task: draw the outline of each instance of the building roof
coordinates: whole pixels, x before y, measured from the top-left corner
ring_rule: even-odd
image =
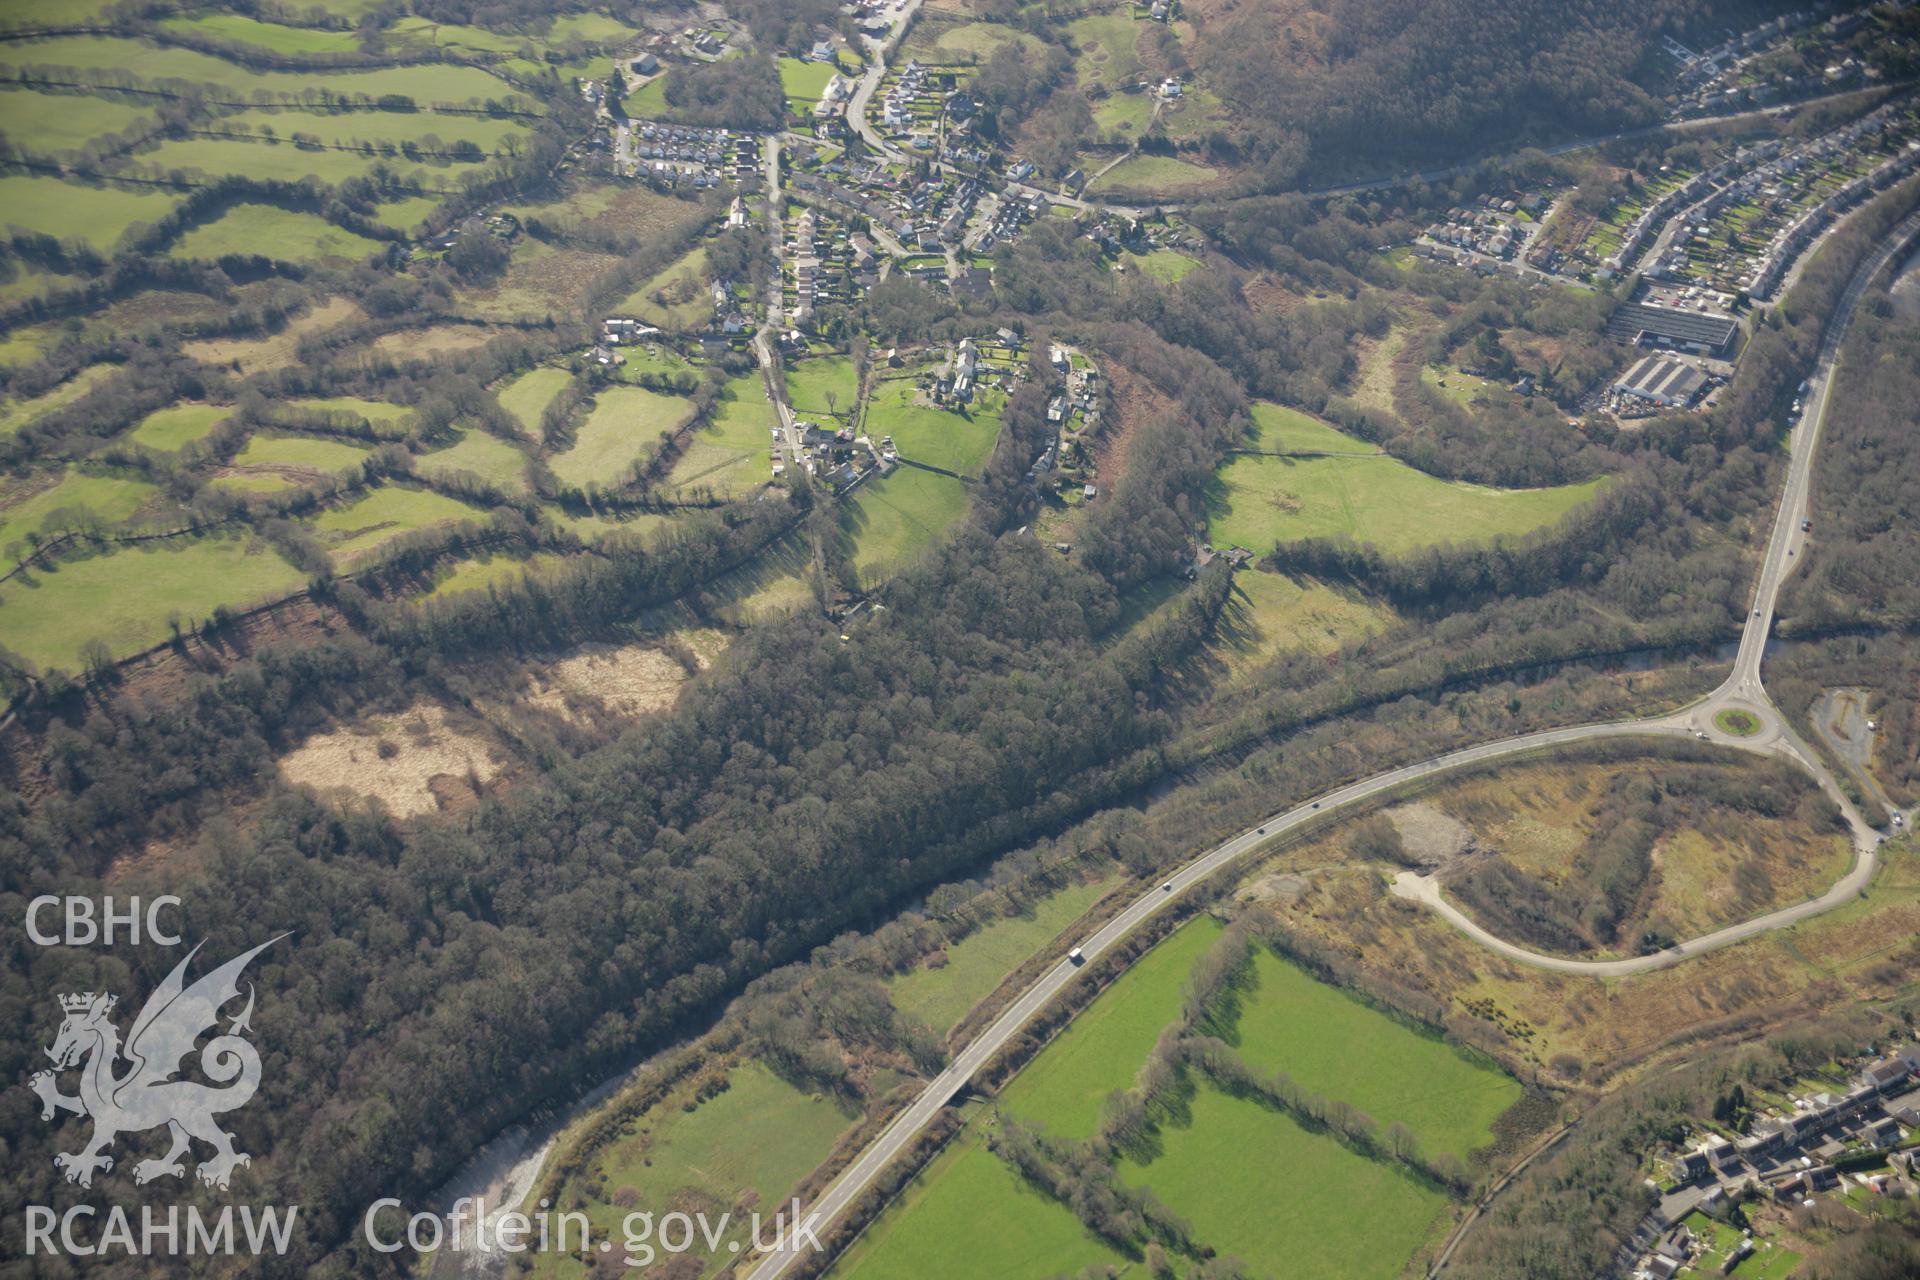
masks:
[[[1617,391],[1652,400],[1683,404],[1693,399],[1705,385],[1706,377],[1700,370],[1679,361],[1657,356],[1648,356],[1636,363],[1613,385]]]
[[[1699,344],[1714,348],[1724,347],[1732,341],[1738,323],[1726,315],[1687,311],[1644,303],[1628,303],[1617,309],[1607,326],[1607,332],[1613,337],[1631,340],[1644,333],[1669,340]]]

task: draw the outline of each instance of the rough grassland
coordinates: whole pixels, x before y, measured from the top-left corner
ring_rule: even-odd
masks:
[[[998,413],[982,406],[978,395],[975,406],[966,416],[916,402],[918,392],[912,380],[903,378],[884,381],[874,392],[865,417],[865,432],[876,440],[891,434],[901,457],[966,476],[978,475],[990,456],[1001,426]]]
[[[1255,570],[1235,574],[1233,594],[1207,647],[1210,655],[1224,663],[1231,678],[1242,678],[1283,652],[1303,650],[1328,656],[1356,640],[1384,629],[1396,618],[1395,611],[1355,591],[1312,578]]]
[[[434,475],[464,472],[477,476],[506,491],[523,493],[528,487],[526,472],[528,457],[510,443],[479,430],[468,430],[456,443],[420,457],[417,465],[423,474]]]
[[[564,369],[542,366],[530,370],[499,389],[497,398],[502,407],[516,418],[530,435],[539,435],[542,416],[548,404],[571,379]]]
[[[958,1137],[830,1273],[837,1280],[972,1280],[982,1277],[1004,1277],[1015,1280],[1083,1274],[1085,1269],[1106,1266],[1125,1268],[1128,1261],[1092,1234],[1064,1206],[1033,1187],[984,1147],[976,1127]],[[1130,1277],[1144,1274],[1143,1268],[1122,1271]]]
[[[584,1189],[594,1238],[622,1239],[621,1220],[637,1210],[658,1216],[679,1209],[707,1208],[717,1224],[718,1214],[736,1206],[746,1192],[769,1220],[800,1180],[826,1156],[850,1120],[829,1101],[800,1091],[755,1060],[731,1069],[728,1089],[687,1111],[685,1090],[675,1094],[637,1120],[624,1135],[594,1156],[588,1176],[603,1183],[606,1199]],[[579,1277],[586,1271],[571,1257],[552,1253],[536,1258],[535,1276]],[[735,1258],[726,1241],[747,1241],[747,1217],[737,1212],[715,1255],[720,1259]],[[697,1242],[692,1256],[706,1261],[706,1245]]]
[[[949,1029],[979,1001],[995,990],[1003,978],[1085,913],[1119,878],[1111,876],[1092,883],[1074,883],[1046,897],[1028,915],[999,918],[945,950],[946,964],[939,968],[919,968],[898,976],[890,982],[894,1007],[941,1033]]]
[[[200,404],[181,404],[158,410],[144,418],[126,437],[130,442],[161,452],[176,452],[188,444],[199,441],[232,412],[231,406]]]
[[[277,333],[261,338],[216,338],[181,344],[183,353],[196,360],[213,365],[238,366],[238,372],[244,376],[289,366],[296,362],[298,343],[302,337],[360,319],[364,316],[357,305],[347,299],[335,297],[327,300],[298,315]]]
[[[81,647],[94,637],[104,641],[116,657],[132,654],[168,639],[167,617],[175,611],[194,623],[205,620],[218,607],[245,608],[288,595],[303,586],[306,576],[258,539],[184,538],[127,547],[106,555],[60,563],[55,572],[38,572],[0,586],[0,643],[39,666],[79,670]]]
[[[741,493],[769,479],[771,432],[779,420],[758,373],[748,373],[731,381],[710,419],[691,437],[668,478],[667,485],[673,490],[708,489],[723,497]]]
[[[863,484],[844,509],[843,519],[853,531],[855,542],[853,563],[863,581],[884,577],[896,571],[961,519],[968,499],[964,483],[951,477],[903,466],[889,476]]]
[[[712,311],[710,291],[705,284],[706,252],[704,246],[697,246],[643,284],[613,309],[616,314],[631,315],[648,323],[670,330],[691,328],[705,321]]]
[[[555,477],[567,484],[582,488],[590,486],[610,487],[619,484],[628,468],[656,446],[661,432],[671,430],[688,417],[691,402],[638,387],[619,386],[602,389],[590,414],[577,426],[574,446],[548,460]]]
[[[80,239],[96,250],[110,250],[133,225],[158,221],[174,207],[176,196],[161,190],[140,190],[63,181],[55,178],[12,175],[0,177],[0,224],[63,240]]]
[[[1218,921],[1202,916],[1186,924],[1128,970],[1002,1090],[999,1100],[1005,1108],[1063,1138],[1086,1139],[1095,1131],[1102,1101],[1113,1090],[1128,1087],[1163,1029],[1178,1015],[1188,970],[1222,932]]]
[[[1399,555],[1435,545],[1480,542],[1504,535],[1518,536],[1553,524],[1598,493],[1606,481],[1530,490],[1503,490],[1439,480],[1389,457],[1335,457],[1300,459],[1239,455],[1223,467],[1209,496],[1209,537],[1214,546],[1240,545],[1262,555],[1280,543],[1319,537],[1346,538],[1373,545],[1385,555]],[[1357,453],[1370,448],[1363,441],[1350,442]]]
[[[1347,1280],[1391,1280],[1399,1275],[1449,1206],[1444,1194],[1421,1185],[1395,1166],[1350,1152],[1332,1137],[1310,1133],[1286,1115],[1202,1085],[1194,1097],[1186,1125],[1161,1129],[1161,1153],[1145,1167],[1123,1160],[1119,1171],[1130,1184],[1147,1186],[1176,1213],[1192,1221],[1196,1235],[1220,1252],[1247,1261],[1255,1274]]]
[[[0,119],[10,140],[25,150],[41,154],[62,152],[79,148],[96,137],[119,132],[150,115],[147,110],[126,103],[90,96],[10,88],[0,90]]]
[[[1521,1098],[1520,1084],[1492,1067],[1470,1061],[1440,1040],[1423,1035],[1263,949],[1256,954],[1256,988],[1244,997],[1238,1026],[1239,1056],[1263,1074],[1283,1070],[1308,1091],[1346,1101],[1374,1118],[1382,1128],[1395,1121],[1406,1124],[1428,1155],[1450,1153],[1462,1158],[1493,1141],[1493,1122]]]
[[[325,511],[311,521],[312,529],[328,547],[336,567],[352,568],[370,558],[383,544],[406,533],[436,525],[484,520],[485,511],[430,491],[385,486],[370,493],[350,505]]]
[[[55,483],[0,508],[0,553],[4,553],[14,542],[42,529],[50,518],[61,511],[87,512],[107,526],[122,523],[161,492],[157,485],[113,475],[96,475],[70,469]]]
[[[355,263],[382,249],[380,243],[334,226],[316,215],[249,203],[234,206],[218,219],[188,231],[172,249],[171,256],[184,259],[216,259],[230,254],[257,255],[300,264],[332,260]]]

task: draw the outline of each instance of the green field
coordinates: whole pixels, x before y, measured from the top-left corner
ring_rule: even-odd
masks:
[[[107,526],[125,523],[143,506],[160,495],[160,488],[145,481],[69,469],[53,484],[0,508],[0,553],[11,564],[16,558],[12,545],[43,529],[58,513],[87,514]]]
[[[940,968],[920,967],[890,980],[894,1007],[939,1032],[945,1032],[998,986],[1004,977],[1053,940],[1119,881],[1116,875],[1091,883],[1075,883],[1053,893],[1034,906],[1029,914],[995,919],[944,951],[946,963]]]
[[[412,410],[404,406],[352,396],[291,399],[278,402],[278,407],[296,414],[344,413],[353,415],[375,428],[380,435],[397,438],[405,436],[412,417]]]
[[[1089,190],[1097,192],[1119,189],[1176,193],[1204,187],[1219,178],[1219,170],[1170,156],[1151,154],[1135,154],[1127,158],[1093,182]]]
[[[191,18],[169,18],[162,21],[160,27],[207,38],[248,45],[276,53],[296,54],[351,53],[359,50],[358,39],[353,32],[294,27],[259,20],[236,13],[211,13]]]
[[[214,477],[207,482],[208,489],[234,493],[246,496],[260,496],[280,493],[304,487],[300,480],[275,472],[232,472]]]
[[[328,549],[336,566],[349,569],[365,562],[386,543],[399,536],[436,525],[483,521],[487,512],[432,491],[389,486],[376,489],[348,505],[327,510],[310,521],[310,527]]]
[[[645,538],[673,524],[674,517],[652,512],[630,512],[617,515],[607,514],[572,515],[555,505],[543,508],[556,524],[590,544],[602,538],[617,534]]]
[[[233,411],[230,406],[199,404],[181,404],[158,410],[144,418],[126,437],[131,442],[160,452],[171,453],[202,439]]]
[[[1170,249],[1156,249],[1145,255],[1124,253],[1124,260],[1135,270],[1150,278],[1166,284],[1178,283],[1200,265],[1199,261],[1185,254]]]
[[[180,538],[127,547],[108,554],[58,564],[54,572],[38,572],[0,585],[0,644],[40,666],[79,670],[81,646],[93,639],[102,639],[119,658],[168,639],[167,617],[175,612],[192,623],[203,621],[218,607],[245,608],[288,595],[303,586],[306,577],[261,540],[233,538]]]
[[[270,128],[283,140],[297,133],[312,136],[328,143],[340,145],[417,143],[427,147],[431,138],[444,146],[468,141],[490,153],[498,151],[508,139],[523,139],[528,131],[524,124],[513,119],[468,115],[372,111],[323,112],[294,109],[255,109],[219,118],[216,129]],[[402,169],[412,163],[401,156],[388,162]]]
[[[707,321],[713,310],[711,294],[706,285],[706,251],[704,245],[697,246],[644,283],[613,309],[613,314],[628,315],[665,329],[676,330],[698,327]]]
[[[1017,43],[1030,53],[1041,53],[1046,46],[1036,37],[1007,24],[996,22],[967,22],[951,25],[923,18],[909,38],[901,60],[916,58],[944,65],[950,65],[972,60],[985,61],[1004,44]]]
[[[1080,1275],[1087,1267],[1114,1266],[1130,1280],[1147,1274],[1088,1231],[1068,1208],[1033,1187],[984,1146],[975,1126],[955,1140],[829,1272],[837,1280],[975,1280],[982,1277],[1035,1280],[1041,1277]]]
[[[785,370],[785,381],[789,402],[797,415],[825,415],[829,412],[828,395],[834,396],[833,412],[840,415],[851,414],[856,408],[858,385],[855,363],[849,355],[806,359],[789,363]]]
[[[426,598],[439,598],[498,585],[503,586],[517,583],[523,575],[539,572],[561,562],[562,557],[549,553],[538,553],[529,557],[494,555],[462,560],[453,565],[426,594]]]
[[[1152,96],[1143,92],[1129,93],[1113,93],[1096,104],[1093,111],[1093,120],[1096,130],[1103,134],[1118,134],[1137,139],[1145,133],[1153,117],[1154,101]]]
[[[855,537],[853,564],[864,582],[884,577],[896,572],[960,520],[967,506],[966,485],[953,477],[902,466],[888,476],[862,484],[844,510],[844,519]]]
[[[171,256],[183,259],[216,259],[228,255],[256,255],[302,264],[329,261],[345,263],[364,259],[383,248],[380,243],[337,227],[314,214],[291,211],[268,205],[245,203],[233,206],[215,221],[190,229],[173,247]]]
[[[358,468],[370,452],[365,446],[328,438],[270,433],[260,433],[251,438],[244,449],[232,459],[232,464],[241,467],[283,467],[317,471],[331,474]]]
[[[1129,1087],[1162,1031],[1180,1012],[1188,970],[1217,939],[1223,927],[1210,916],[1191,920],[1126,971],[1000,1092],[1001,1106],[1063,1138],[1086,1139],[1096,1130],[1102,1102],[1111,1091]]]
[[[373,217],[380,224],[405,233],[414,233],[442,201],[436,196],[413,196],[381,202],[376,208]]]
[[[518,420],[529,435],[539,436],[543,413],[552,400],[572,379],[564,369],[542,366],[527,371],[498,389],[496,396],[501,406]]]
[[[1193,1223],[1196,1235],[1223,1254],[1242,1258],[1256,1274],[1364,1280],[1394,1280],[1449,1210],[1447,1196],[1418,1182],[1396,1166],[1355,1154],[1330,1136],[1309,1132],[1287,1115],[1202,1084],[1181,1124],[1161,1128],[1159,1154],[1145,1166],[1123,1160],[1119,1167],[1126,1182],[1149,1187],[1170,1208]]]
[[[691,410],[690,401],[632,386],[616,386],[602,390],[587,418],[576,427],[574,446],[548,460],[553,474],[564,483],[582,489],[592,486],[613,487],[621,482],[630,466],[657,447],[661,432],[672,430],[686,419]]]
[[[833,64],[813,62],[791,57],[783,57],[778,60],[779,73],[789,109],[797,114],[810,115],[838,70]]]
[[[334,149],[304,149],[286,141],[240,138],[190,138],[165,141],[151,151],[141,153],[141,159],[170,172],[196,171],[209,176],[236,174],[272,181],[300,182],[310,179],[329,186],[366,176],[382,163],[414,185],[427,190],[451,192],[457,190],[460,175],[480,168],[483,162],[455,162],[427,159],[415,162],[403,156],[384,157]]]
[[[322,90],[341,96],[364,95],[371,98],[392,94],[407,96],[422,105],[461,105],[520,96],[504,81],[476,67],[436,64],[334,72],[258,72],[226,60],[183,48],[163,48],[130,37],[62,36],[0,46],[0,68],[35,66],[70,68],[82,73],[136,74],[144,82],[182,80],[229,90],[236,100],[260,93],[296,95]]]
[[[1412,1130],[1427,1155],[1452,1154],[1463,1159],[1493,1140],[1493,1123],[1522,1097],[1520,1083],[1490,1066],[1472,1061],[1438,1039],[1421,1034],[1262,948],[1255,956],[1256,987],[1243,998],[1237,1045],[1242,1060],[1266,1075],[1282,1069],[1307,1091],[1340,1099],[1369,1114],[1382,1128],[1397,1120]]]
[[[1729,709],[1719,712],[1715,717],[1715,723],[1722,731],[1734,736],[1743,737],[1753,736],[1759,732],[1761,724],[1757,717],[1747,712]]]
[[[131,227],[163,218],[176,204],[176,195],[166,191],[85,184],[16,174],[0,177],[0,225],[62,240],[81,240],[94,249],[104,251],[113,248]]]
[[[527,490],[527,456],[508,442],[474,428],[464,432],[456,443],[421,456],[417,461],[417,468],[422,474],[433,475],[464,472],[474,475],[507,492],[519,493]]]
[[[1117,11],[1078,19],[1065,25],[1065,33],[1079,53],[1075,61],[1075,75],[1082,86],[1100,83],[1115,93],[1136,82],[1144,75],[1136,43],[1147,25],[1135,20],[1128,9],[1123,7]]]
[[[666,481],[669,490],[708,489],[721,496],[736,496],[770,479],[771,432],[780,420],[764,389],[764,381],[758,373],[741,374],[727,386],[711,417],[690,439]]]
[[[1315,538],[1345,538],[1374,546],[1385,555],[1400,555],[1431,546],[1480,542],[1499,536],[1519,536],[1553,524],[1598,494],[1606,481],[1531,490],[1503,490],[1440,480],[1387,456],[1299,459],[1238,455],[1222,468],[1209,495],[1209,539],[1215,547],[1238,545],[1263,554],[1279,543]],[[1372,451],[1372,445],[1343,436],[1355,453]],[[1327,442],[1337,433],[1328,428],[1318,437]]]
[[[110,4],[113,0],[10,0],[0,11],[0,29],[18,30],[63,28],[96,16]]]
[[[146,109],[99,97],[15,88],[0,89],[0,120],[9,139],[28,152],[44,154],[73,150],[100,136],[119,132],[150,115]]]
[[[1342,453],[1379,454],[1381,449],[1369,442],[1341,432],[1330,425],[1301,411],[1264,401],[1255,401],[1250,409],[1257,434],[1243,447],[1251,452],[1272,453]]]
[[[623,1136],[594,1155],[587,1175],[605,1185],[605,1197],[587,1194],[587,1215],[595,1227],[594,1237],[619,1239],[621,1218],[636,1210],[659,1214],[704,1205],[714,1216],[738,1205],[747,1193],[769,1219],[803,1177],[825,1158],[851,1120],[828,1100],[799,1091],[756,1060],[733,1065],[726,1090],[686,1110],[684,1089],[637,1120]],[[535,1275],[577,1277],[585,1271],[575,1260],[552,1252],[539,1258]],[[735,1256],[724,1242],[747,1239],[745,1216],[737,1213],[715,1256],[723,1259]],[[705,1257],[705,1245],[696,1245],[697,1256]]]
[[[18,402],[0,401],[0,435],[10,435],[32,424],[39,419],[77,401],[119,370],[119,365],[99,364],[90,367],[38,397]]]
[[[1000,431],[999,415],[984,391],[977,393],[973,408],[965,415],[917,402],[918,392],[912,379],[898,378],[880,382],[870,399],[864,423],[865,432],[876,441],[891,434],[901,458],[975,477],[985,468]]]

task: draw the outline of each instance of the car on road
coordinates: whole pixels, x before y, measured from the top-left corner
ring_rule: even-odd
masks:
[[[1076,966],[1084,964],[1085,958],[1081,947],[1075,946],[1069,952],[1067,957],[1070,963]]]
[[[1173,891],[1174,886],[1172,881],[1163,882],[1162,890],[1169,893]]]
[[[1811,532],[1811,519],[1803,519],[1800,526],[1802,532]]]

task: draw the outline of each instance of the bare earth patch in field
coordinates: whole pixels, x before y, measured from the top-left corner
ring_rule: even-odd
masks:
[[[443,707],[423,700],[401,714],[370,717],[363,726],[338,728],[313,736],[279,762],[286,780],[326,793],[379,800],[398,818],[433,813],[474,781],[482,785],[499,775],[500,765],[487,741],[477,733],[452,726]]]

